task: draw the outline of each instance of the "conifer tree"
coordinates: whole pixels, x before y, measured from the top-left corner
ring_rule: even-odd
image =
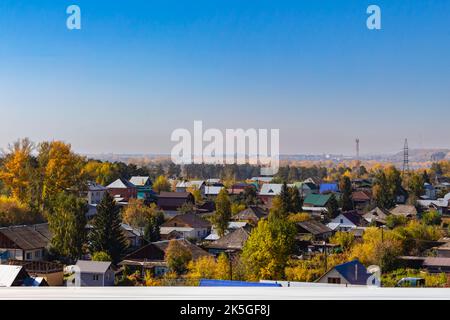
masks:
[[[97,207],[97,214],[94,219],[92,227],[93,227],[89,237],[90,243],[90,252],[97,252],[102,251],[107,253],[112,259],[114,263],[118,262],[128,245],[127,240],[121,228],[121,220],[119,212],[119,208],[116,204],[114,198],[107,192],[100,203]]]

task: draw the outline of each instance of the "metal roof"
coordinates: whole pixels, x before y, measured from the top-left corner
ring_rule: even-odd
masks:
[[[76,264],[80,269],[81,272],[90,273],[104,273],[110,268],[111,264],[111,262],[90,261],[82,260],[78,260]]]
[[[22,266],[2,265],[0,265],[0,287],[10,287],[14,282],[16,278],[19,274],[22,269]]]

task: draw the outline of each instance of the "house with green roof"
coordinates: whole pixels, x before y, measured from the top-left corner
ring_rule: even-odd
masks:
[[[326,207],[327,204],[332,195],[330,194],[309,194],[304,200],[304,202],[303,206],[306,207]]]

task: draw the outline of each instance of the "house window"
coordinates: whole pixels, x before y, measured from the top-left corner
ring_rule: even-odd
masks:
[[[30,252],[26,253],[26,258],[27,260],[31,260],[32,258],[32,254],[33,253]]]
[[[96,281],[100,280],[99,279],[99,275],[98,274],[94,274],[93,276],[93,280]]]
[[[342,219],[340,219],[340,223],[343,224],[344,222],[344,220]]]
[[[331,284],[339,284],[341,283],[341,279],[338,277],[328,277],[328,283]]]
[[[35,253],[35,257],[38,258],[41,256],[41,251],[36,251]]]

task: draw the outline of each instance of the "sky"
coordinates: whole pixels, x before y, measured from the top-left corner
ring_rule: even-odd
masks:
[[[450,1],[372,0],[131,0],[1,0],[0,5],[0,149],[23,136],[37,142],[47,140],[64,140],[80,153],[169,153],[174,144],[170,139],[171,132],[179,127],[193,131],[194,120],[202,120],[204,128],[253,128],[280,129],[280,152],[286,154],[354,154],[356,136],[360,139],[361,154],[398,152],[402,149],[404,139],[408,137],[410,148],[450,148]],[[367,6],[376,3],[381,9],[382,30],[369,30],[366,26]],[[66,8],[74,3],[81,8],[81,30],[68,30]]]

